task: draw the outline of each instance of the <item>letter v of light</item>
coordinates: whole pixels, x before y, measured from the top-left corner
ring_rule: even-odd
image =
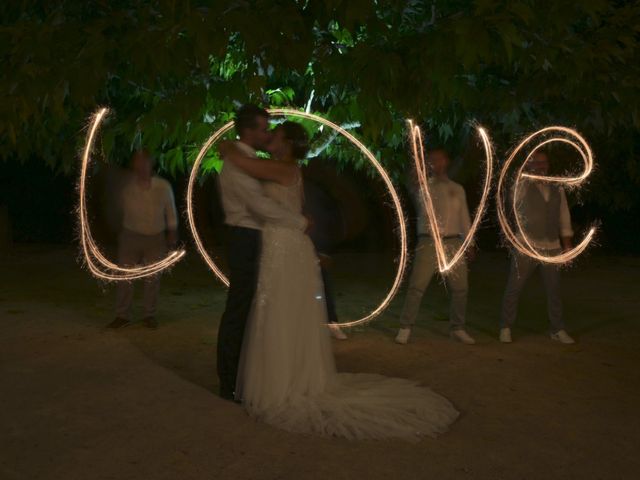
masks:
[[[474,236],[486,209],[486,205],[491,186],[493,166],[493,154],[490,140],[484,128],[478,126],[477,131],[482,141],[485,152],[486,162],[485,177],[482,195],[471,226],[462,243],[451,259],[447,259],[447,255],[444,246],[438,224],[428,183],[427,166],[426,166],[421,129],[411,120],[407,121],[410,132],[410,137],[413,156],[420,189],[420,194],[434,242],[439,270],[442,274],[450,271],[463,256],[473,241]]]

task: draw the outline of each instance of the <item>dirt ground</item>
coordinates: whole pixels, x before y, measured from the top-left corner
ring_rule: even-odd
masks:
[[[574,346],[561,346],[548,340],[544,296],[537,277],[532,279],[522,300],[514,344],[504,346],[496,340],[499,306],[508,268],[504,252],[483,254],[472,267],[468,323],[479,344],[468,347],[447,339],[446,291],[435,281],[429,289],[413,342],[405,347],[394,344],[393,337],[403,294],[374,324],[351,331],[349,341],[334,343],[340,371],[371,372],[420,380],[452,400],[463,413],[447,435],[413,444],[401,441],[354,442],[289,434],[250,420],[239,406],[218,399],[215,369],[216,330],[225,292],[193,252],[163,280],[158,331],[150,331],[137,324],[115,333],[101,328],[112,319],[113,286],[102,286],[77,265],[74,250],[44,246],[15,247],[11,256],[0,261],[0,479],[34,479],[337,479],[640,479],[640,324],[638,320],[640,259],[587,255],[564,273],[565,312],[569,330],[580,341]],[[336,258],[336,286],[341,317],[350,319],[380,299],[390,278],[388,261],[368,256]]]

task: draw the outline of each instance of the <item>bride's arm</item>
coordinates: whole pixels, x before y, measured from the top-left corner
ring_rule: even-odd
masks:
[[[297,167],[294,165],[266,159],[258,159],[247,156],[230,141],[224,141],[219,144],[218,151],[225,161],[230,161],[250,176],[262,180],[273,181],[285,185],[289,185],[294,181]]]

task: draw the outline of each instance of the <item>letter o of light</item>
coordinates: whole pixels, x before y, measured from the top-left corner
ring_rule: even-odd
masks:
[[[392,199],[398,225],[400,245],[400,255],[397,269],[393,284],[385,297],[379,305],[365,316],[357,320],[341,323],[340,326],[349,327],[365,323],[370,321],[386,309],[398,291],[406,267],[407,257],[407,237],[406,224],[399,197],[388,174],[372,153],[360,141],[347,131],[329,120],[313,114],[286,108],[276,108],[268,110],[271,115],[280,116],[290,116],[312,120],[332,129],[346,138],[359,149],[374,167],[382,178]],[[197,249],[209,267],[222,283],[229,287],[229,281],[224,274],[205,250],[195,224],[193,209],[193,190],[202,160],[208,151],[226,133],[233,128],[233,122],[229,122],[213,133],[203,145],[192,167],[186,194],[187,214],[188,220]]]

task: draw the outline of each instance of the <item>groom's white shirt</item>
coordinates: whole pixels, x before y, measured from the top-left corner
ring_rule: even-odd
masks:
[[[226,224],[241,227],[261,230],[266,222],[303,231],[307,226],[307,220],[303,215],[292,212],[284,208],[274,200],[265,195],[260,181],[250,176],[230,162],[225,162],[219,177],[219,183]],[[238,140],[236,146],[251,157],[257,157],[254,149]]]

